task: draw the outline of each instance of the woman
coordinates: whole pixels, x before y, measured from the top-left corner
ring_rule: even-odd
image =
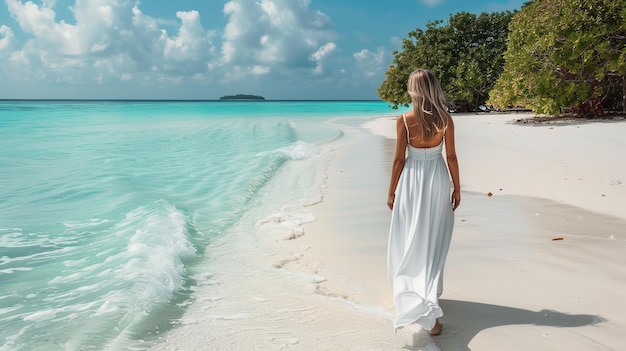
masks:
[[[438,304],[438,299],[441,294],[443,269],[451,238],[454,220],[453,212],[460,204],[459,170],[454,141],[454,123],[446,108],[445,98],[438,81],[431,71],[418,69],[411,73],[407,86],[413,107],[412,111],[398,117],[396,121],[397,140],[389,190],[388,205],[392,211],[388,251],[388,274],[392,285],[396,312],[393,328],[398,329],[414,323],[422,327],[432,335],[440,335],[442,326],[438,319],[444,314]],[[444,144],[447,164],[442,154]],[[454,189],[450,195],[450,178]]]

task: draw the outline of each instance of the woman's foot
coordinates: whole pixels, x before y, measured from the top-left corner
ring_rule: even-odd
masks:
[[[434,336],[439,335],[440,335],[442,328],[442,324],[438,321],[440,320],[436,320],[435,326],[431,329],[429,330],[429,334]]]

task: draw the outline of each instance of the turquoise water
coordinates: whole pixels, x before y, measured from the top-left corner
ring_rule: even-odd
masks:
[[[378,116],[391,114],[392,110],[382,102],[217,102],[0,101],[0,350],[97,350],[118,348],[139,350],[149,338],[168,326],[171,319],[183,314],[194,282],[189,274],[204,257],[206,247],[241,219],[257,202],[260,190],[290,162],[316,157],[319,144],[335,140],[343,135],[337,127],[324,122],[336,116]]]

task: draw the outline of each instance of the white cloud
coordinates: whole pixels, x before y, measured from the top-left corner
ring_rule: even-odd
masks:
[[[228,18],[228,22],[224,29],[222,46],[221,50],[223,61],[241,67],[254,67],[258,65],[271,68],[272,72],[279,74],[285,70],[302,69],[313,72],[319,67],[320,61],[326,54],[335,49],[335,44],[331,42],[336,38],[336,34],[329,18],[323,13],[309,8],[310,0],[232,0],[225,4],[224,12]]]
[[[251,71],[254,75],[262,75],[266,74],[270,72],[270,68],[269,67],[261,66],[254,66]]]
[[[162,36],[165,41],[165,46],[164,53],[166,57],[170,56],[182,61],[192,60],[198,60],[204,54],[203,50],[208,49],[212,51],[212,46],[200,21],[200,14],[196,11],[182,12],[180,11],[175,14],[182,22],[177,36],[169,39],[166,35]]]
[[[331,42],[324,45],[317,50],[311,57],[314,61],[321,61],[324,57],[328,55],[336,49],[336,44],[332,42]]]
[[[323,62],[324,58],[331,54],[336,48],[336,44],[333,42],[329,42],[319,48],[316,52],[311,55],[310,59],[318,64],[315,69],[315,73],[323,73]]]
[[[430,7],[436,6],[444,2],[446,0],[421,0],[422,3],[428,6],[432,6]]]
[[[364,49],[352,55],[355,60],[355,65],[357,69],[357,74],[367,77],[371,77],[382,76],[382,74],[387,68],[390,61],[389,55],[384,47],[379,47],[376,52],[374,52]]]
[[[81,96],[91,89],[96,93],[103,91],[121,94],[116,88],[123,87],[126,91],[144,92],[139,87],[172,91],[173,84],[184,83],[207,86],[215,90],[226,86],[247,90],[255,86],[264,89],[271,85],[266,82],[281,81],[280,89],[290,94],[309,94],[311,87],[326,86],[338,89],[337,79],[349,78],[354,68],[338,55],[341,51],[337,43],[339,36],[327,15],[311,7],[311,0],[230,0],[224,4],[225,25],[219,27],[203,24],[200,12],[193,10],[176,12],[175,19],[159,19],[142,12],[140,0],[76,0],[71,2],[68,14],[54,9],[68,2],[55,0],[5,0],[6,8],[17,24],[11,28],[0,24],[0,76],[7,81],[20,82],[23,87],[39,87],[46,97],[46,87],[62,87],[66,97]],[[361,69],[376,56],[371,52],[371,57],[355,60]]]
[[[0,56],[6,53],[9,53],[13,46],[14,36],[14,34],[10,27],[9,27],[5,25],[0,25]]]
[[[197,11],[176,12],[179,23],[177,33],[170,35],[160,27],[158,20],[141,13],[136,0],[103,0],[77,1],[71,8],[75,20],[74,24],[56,20],[55,1],[47,0],[40,5],[24,0],[6,0],[7,8],[22,30],[32,36],[11,56],[9,73],[15,77],[30,76],[35,80],[105,83],[111,81],[131,81],[136,79],[180,81],[181,77],[189,77],[207,73],[208,62],[214,58],[214,49],[210,38],[215,35],[213,31],[206,31],[201,24],[200,15]],[[0,29],[0,53],[4,45],[9,45],[13,37],[9,29]]]
[[[25,54],[24,55],[24,51],[15,51],[10,55],[9,62],[11,63],[15,66],[20,67],[26,67],[29,65],[29,61]]]
[[[39,6],[29,1],[25,4],[18,0],[5,0],[6,4],[10,13],[17,21],[22,29],[27,32],[37,35],[41,35],[48,28],[54,24],[55,15],[54,11],[49,8]]]

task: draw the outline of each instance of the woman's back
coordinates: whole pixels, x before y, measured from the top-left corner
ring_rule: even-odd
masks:
[[[407,140],[408,145],[414,148],[430,148],[438,146],[443,142],[445,131],[435,132],[432,138],[424,141],[421,137],[421,132],[414,109],[403,116],[405,116],[406,126],[408,131]]]

